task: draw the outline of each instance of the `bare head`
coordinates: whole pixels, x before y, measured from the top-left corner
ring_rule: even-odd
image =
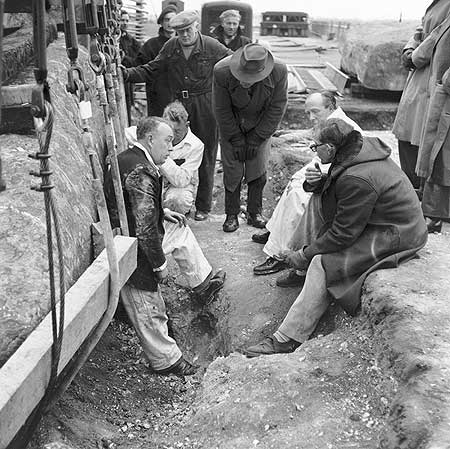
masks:
[[[146,148],[156,165],[162,165],[167,159],[172,146],[173,136],[173,130],[169,123],[161,117],[151,116],[140,120],[137,126],[137,141]]]
[[[219,18],[226,37],[231,38],[237,34],[241,20],[241,16],[238,10],[230,9],[222,12]]]
[[[121,11],[120,20],[120,28],[122,31],[126,31],[128,28],[128,26],[130,19],[128,12],[124,10]]]
[[[305,109],[314,127],[318,127],[322,125],[328,118],[333,111],[337,108],[335,95],[329,91],[322,91],[324,92],[319,92],[309,95],[306,101],[305,105]]]
[[[185,108],[181,102],[177,100],[167,105],[164,110],[163,114],[163,118],[169,122],[172,127],[174,135],[173,141],[173,145],[176,145],[184,139],[188,131],[189,127],[188,113]]]

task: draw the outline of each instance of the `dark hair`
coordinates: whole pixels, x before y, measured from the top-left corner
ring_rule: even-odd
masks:
[[[162,123],[166,123],[169,127],[170,125],[164,118],[155,116],[149,116],[151,117],[146,117],[140,120],[137,125],[137,129],[136,136],[138,141],[144,138],[149,134],[154,134]]]
[[[183,104],[179,100],[175,100],[175,101],[167,105],[164,110],[163,115],[164,119],[179,123],[188,121],[188,113]]]
[[[160,14],[157,19],[157,24],[162,25],[162,23],[164,19],[167,14],[172,12],[177,13],[177,9],[176,5],[172,4],[169,4],[167,7],[163,8]]]
[[[130,15],[128,11],[124,9],[121,9],[120,13],[120,17],[122,17],[124,15],[128,15],[128,16]]]
[[[328,108],[332,110],[336,110],[337,108],[336,97],[334,93],[330,91],[326,90],[320,92],[321,95],[323,100],[323,104],[325,108]]]
[[[326,120],[319,134],[319,139],[321,143],[328,143],[333,145],[337,148],[344,146],[348,141],[353,132],[357,133],[359,135],[360,133],[354,130],[353,126],[341,119],[335,118]]]

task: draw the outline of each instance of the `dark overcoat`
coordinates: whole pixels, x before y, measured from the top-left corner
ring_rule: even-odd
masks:
[[[412,55],[412,60],[416,68],[411,72],[407,80],[398,109],[393,128],[394,135],[400,140],[408,142],[416,146],[420,145],[422,133],[425,123],[425,112],[427,109],[430,96],[429,83],[430,64],[433,47],[436,41],[438,28],[447,17],[450,10],[450,0],[434,0],[425,13],[423,20],[423,28],[424,40],[420,43],[416,42],[412,37],[404,48],[404,52],[414,48]]]
[[[166,260],[162,247],[162,243],[164,235],[162,200],[162,178],[154,165],[150,163],[141,149],[136,147],[124,151],[118,155],[118,160],[130,235],[137,238],[138,242],[137,267],[129,281],[130,285],[141,290],[157,291],[157,281],[154,274],[153,269],[162,266]],[[115,228],[120,225],[110,168],[105,177],[105,194],[112,224]]]
[[[214,37],[221,43],[226,46],[233,51],[235,51],[240,48],[247,44],[252,42],[250,38],[242,34],[242,29],[239,27],[236,34],[232,40],[227,44],[225,41],[224,30],[222,25],[219,25],[215,28],[213,37]]]
[[[277,128],[283,116],[287,103],[287,69],[285,64],[276,59],[272,73],[263,80],[253,85],[251,93],[248,89],[243,88],[238,80],[231,73],[229,66],[231,57],[228,57],[219,62],[214,69],[213,94],[213,102],[220,133],[222,158],[224,173],[224,184],[227,190],[234,191],[244,175],[248,183],[256,179],[265,173],[270,149],[270,138]],[[253,159],[242,163],[236,159],[231,142],[240,139],[245,142],[247,134],[254,132],[263,141],[258,150],[257,156]]]
[[[362,284],[369,273],[377,269],[397,267],[400,262],[411,259],[427,240],[427,229],[418,198],[408,178],[390,157],[391,149],[377,137],[364,137],[364,141],[359,133],[352,132],[353,137],[338,154],[321,186],[314,188],[305,182],[305,189],[320,192],[324,225],[315,240],[304,249],[305,256],[310,260],[316,255],[322,255],[322,262],[326,275],[327,288],[332,297],[349,313],[354,314],[359,307]]]
[[[147,107],[148,115],[162,116],[164,108],[171,100],[171,94],[167,79],[163,77],[159,77],[152,83],[146,83],[146,87]],[[148,39],[142,46],[136,59],[137,65],[142,65],[154,60],[164,45],[169,39],[164,33],[162,27],[158,31],[158,36]]]

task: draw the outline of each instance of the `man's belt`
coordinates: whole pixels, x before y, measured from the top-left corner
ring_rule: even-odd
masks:
[[[206,90],[196,91],[184,90],[177,92],[177,98],[182,100],[192,98],[190,97],[194,97],[206,94],[211,92],[211,90],[209,89],[204,89]]]

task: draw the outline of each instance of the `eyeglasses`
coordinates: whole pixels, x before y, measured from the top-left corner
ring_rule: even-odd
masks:
[[[329,144],[325,143],[311,143],[309,147],[313,152],[317,152],[317,149],[320,147],[324,146],[329,147]]]

